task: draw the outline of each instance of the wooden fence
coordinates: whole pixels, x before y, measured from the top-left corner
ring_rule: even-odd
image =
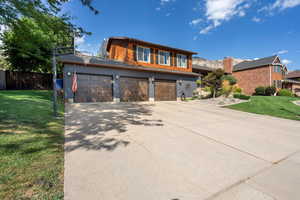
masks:
[[[52,74],[37,73],[29,72],[24,72],[6,71],[5,73],[6,85],[6,89],[9,90],[45,90],[52,89],[52,84],[53,86],[52,79]]]

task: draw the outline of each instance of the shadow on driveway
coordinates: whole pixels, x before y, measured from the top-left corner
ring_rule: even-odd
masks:
[[[118,104],[102,103],[98,104],[76,104],[66,105],[65,132],[65,151],[70,152],[79,148],[83,148],[87,150],[103,150],[112,151],[121,146],[125,147],[130,144],[129,140],[124,138],[124,136],[127,131],[127,126],[131,125],[144,126],[163,126],[162,120],[145,119],[152,115],[152,104],[134,103],[118,103]]]

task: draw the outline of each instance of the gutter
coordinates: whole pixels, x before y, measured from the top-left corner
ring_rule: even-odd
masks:
[[[109,64],[102,64],[84,63],[72,61],[58,61],[64,64],[78,65],[85,66],[101,67],[108,68],[121,69],[137,71],[144,71],[161,73],[174,74],[181,75],[198,77],[199,75],[195,73],[191,72],[189,74],[189,72],[171,71],[157,70],[150,68],[149,69],[144,67],[130,66],[121,66]]]

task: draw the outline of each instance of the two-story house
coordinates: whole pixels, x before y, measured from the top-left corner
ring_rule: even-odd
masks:
[[[238,85],[242,88],[244,93],[251,95],[255,92],[255,88],[259,86],[270,86],[274,85],[278,89],[282,88],[282,84],[287,70],[285,66],[281,62],[278,56],[274,55],[274,56],[267,57],[259,59],[242,61],[238,63],[233,63],[234,59],[229,57],[224,59],[224,70],[227,74],[231,74],[237,79]]]
[[[65,98],[71,101],[78,102],[131,101],[174,101],[184,97],[192,97],[193,92],[196,88],[196,81],[199,75],[192,72],[192,56],[197,53],[189,51],[162,45],[127,37],[111,37],[106,42],[104,47],[105,57],[71,55],[59,57],[60,62],[63,63],[64,86]],[[74,75],[76,75],[77,87],[76,93],[72,91],[72,85],[74,81]]]

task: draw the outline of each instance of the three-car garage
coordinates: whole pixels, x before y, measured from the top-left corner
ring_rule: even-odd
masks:
[[[64,79],[64,95],[66,100],[77,103],[94,102],[128,102],[151,101],[175,101],[183,95],[186,97],[192,97],[193,92],[196,88],[196,82],[198,75],[191,72],[181,72],[162,69],[149,68],[140,66],[134,66],[121,64],[116,62],[112,63],[104,60],[89,60],[88,62],[80,60],[76,60],[76,62],[72,59],[78,59],[78,57],[74,56],[70,58],[63,60],[64,67],[63,71]],[[76,76],[77,90],[73,92],[72,87],[74,81],[74,76]]]

